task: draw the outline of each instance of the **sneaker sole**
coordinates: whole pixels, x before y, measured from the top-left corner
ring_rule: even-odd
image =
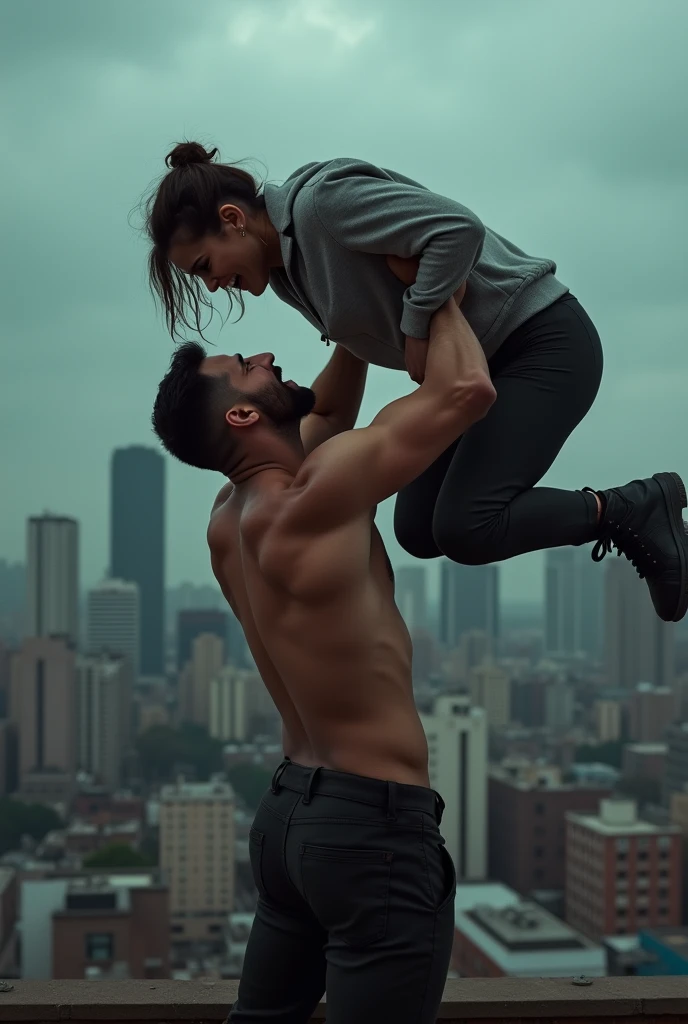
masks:
[[[688,537],[683,520],[682,511],[688,504],[685,486],[681,477],[676,473],[660,473],[653,476],[662,490],[669,515],[673,537],[679,553],[680,565],[680,596],[678,606],[670,621],[677,622],[683,619],[688,609]]]

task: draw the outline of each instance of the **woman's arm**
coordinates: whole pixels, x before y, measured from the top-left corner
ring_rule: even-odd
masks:
[[[326,440],[343,431],[354,429],[364,392],[368,364],[337,344],[329,361],[312,385],[316,400],[312,412],[302,420],[300,431],[304,450],[307,455]]]
[[[428,339],[430,318],[464,283],[480,257],[485,231],[479,219],[467,207],[406,180],[395,180],[383,169],[355,160],[336,160],[313,188],[313,204],[321,225],[339,244],[348,249],[388,256],[419,257],[416,279],[404,293],[400,328],[403,334],[413,339]]]

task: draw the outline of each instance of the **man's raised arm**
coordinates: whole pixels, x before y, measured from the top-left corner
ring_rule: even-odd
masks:
[[[472,330],[452,299],[434,315],[431,325],[425,380],[417,390],[385,407],[367,428],[348,431],[324,443],[307,457],[297,475],[284,508],[284,515],[290,529],[330,529],[365,512],[415,479],[457,438],[487,413],[496,398],[483,352]]]
[[[312,412],[302,420],[300,431],[304,450],[307,455],[325,441],[344,431],[354,429],[364,392],[368,365],[338,344],[325,367],[312,385],[316,401]]]

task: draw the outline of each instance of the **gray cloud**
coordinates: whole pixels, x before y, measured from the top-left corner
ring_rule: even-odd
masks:
[[[307,160],[354,154],[400,170],[472,206],[486,222],[524,248],[556,258],[560,274],[594,315],[606,346],[605,384],[593,412],[569,442],[547,481],[559,486],[604,485],[669,466],[688,472],[682,437],[688,362],[685,335],[688,304],[685,293],[688,76],[682,42],[688,27],[688,7],[680,0],[647,2],[510,0],[408,2],[287,0],[215,3],[20,0],[0,6],[0,116],[3,261],[0,396],[0,427],[6,444],[0,556],[20,557],[25,516],[47,506],[75,514],[83,521],[84,580],[92,581],[106,565],[108,455],[115,445],[151,440],[148,412],[172,348],[145,288],[145,244],[127,222],[128,213],[147,184],[163,170],[162,156],[179,137],[199,137],[218,144],[226,160],[253,156],[265,162],[270,180],[280,180]],[[245,320],[214,335],[229,351],[271,348],[296,379],[311,380],[328,354],[310,327],[295,313],[269,297],[249,303]],[[169,464],[169,564],[171,580],[208,578],[203,525],[217,479]],[[508,594],[538,594],[541,558],[529,555],[504,567]],[[374,370],[363,417],[410,387],[403,375]],[[390,508],[380,510],[385,536],[390,539]]]

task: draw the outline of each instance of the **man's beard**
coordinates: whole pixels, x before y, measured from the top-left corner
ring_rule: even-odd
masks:
[[[313,410],[316,399],[312,389],[304,387],[292,388],[276,379],[251,396],[251,400],[256,406],[274,425],[279,430],[297,427],[301,420]]]

